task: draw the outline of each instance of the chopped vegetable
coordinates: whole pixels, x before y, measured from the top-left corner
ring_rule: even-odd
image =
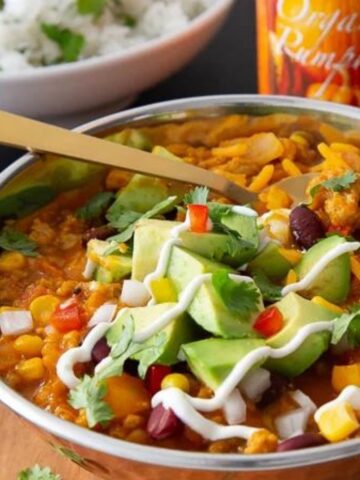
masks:
[[[150,295],[148,291],[143,283],[135,280],[124,280],[120,299],[122,303],[128,306],[133,307],[137,307],[146,305],[150,299]]]
[[[161,389],[173,388],[177,388],[185,392],[186,393],[190,393],[190,383],[188,379],[185,375],[178,373],[171,373],[166,376],[163,379],[161,383]]]
[[[75,300],[70,303],[66,305],[62,304],[57,307],[51,318],[51,325],[59,331],[59,332],[64,333],[74,330],[80,330],[85,324],[86,320],[84,312],[76,300]]]
[[[360,425],[357,419],[353,408],[349,402],[342,402],[323,412],[317,422],[321,433],[329,442],[338,442],[347,439],[348,437],[359,429]]]
[[[111,192],[100,192],[90,199],[88,203],[76,211],[76,216],[81,219],[85,221],[89,221],[100,218],[102,214],[104,214],[109,205],[114,199],[114,194]]]
[[[283,317],[281,313],[278,308],[274,307],[270,307],[263,311],[257,318],[253,326],[254,330],[256,331],[265,337],[270,337],[274,335],[280,331],[283,327],[284,322],[283,321]]]
[[[192,204],[188,206],[189,211],[190,223],[190,230],[195,233],[204,233],[209,229],[207,228],[208,224],[209,210],[206,205],[200,205]]]
[[[184,203],[187,205],[193,204],[200,205],[206,205],[208,201],[209,191],[207,187],[195,187],[195,189],[191,191],[184,196]]]
[[[33,320],[30,312],[25,310],[8,309],[0,313],[0,330],[3,336],[11,336],[20,335],[29,332],[33,329]]]
[[[150,409],[150,396],[142,381],[127,374],[123,374],[123,375],[111,378],[106,381],[107,387],[107,391],[105,399],[111,410],[113,411],[116,418],[123,418],[128,415],[133,414],[138,414]]]
[[[56,296],[50,295],[43,295],[36,298],[31,302],[30,307],[30,311],[36,326],[40,327],[44,327],[50,324],[51,319],[55,311],[60,304],[60,300]]]
[[[332,370],[332,385],[335,391],[339,393],[345,388],[351,385],[354,385],[360,387],[360,363],[356,363],[354,364],[341,366],[335,365]]]
[[[77,0],[77,7],[80,14],[85,15],[90,15],[99,16],[103,11],[106,5],[106,0]]]
[[[33,257],[37,256],[37,251],[36,253],[37,246],[35,242],[31,240],[23,233],[17,230],[7,227],[5,227],[0,234],[0,248],[9,251],[16,251],[26,256]]]
[[[51,40],[57,44],[61,51],[61,56],[60,61],[67,62],[73,62],[78,60],[83,49],[85,45],[85,39],[83,35],[72,31],[69,29],[62,29],[57,25],[53,24],[43,23],[41,27],[42,32]]]
[[[256,270],[252,276],[261,293],[263,297],[264,301],[275,302],[282,298],[281,292],[282,288],[274,283],[260,270]]]
[[[55,474],[47,467],[41,467],[38,465],[33,466],[35,467],[25,469],[17,474],[17,480],[61,480],[61,477],[59,475]]]
[[[170,366],[154,364],[155,365],[150,366],[147,372],[145,380],[147,388],[149,391],[151,396],[155,395],[159,391],[161,390],[161,385],[163,380],[167,375],[171,374],[171,368]]]
[[[164,278],[159,278],[151,281],[151,291],[156,303],[160,303],[177,302],[177,295],[173,285],[170,279]]]
[[[347,313],[343,313],[336,321],[333,330],[331,343],[335,345],[339,343],[344,336],[347,335],[347,339],[350,346],[354,347],[360,344],[360,309],[358,305],[355,310],[351,312]]]

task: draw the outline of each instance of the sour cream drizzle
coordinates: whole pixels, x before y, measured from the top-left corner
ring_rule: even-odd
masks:
[[[360,388],[356,386],[350,386],[346,387],[339,395],[336,399],[325,404],[318,409],[314,416],[316,422],[320,422],[319,421],[323,413],[334,408],[340,404],[344,402],[350,403],[355,410],[360,410]]]
[[[321,257],[321,258],[305,276],[301,281],[285,286],[282,290],[282,295],[284,296],[291,292],[301,291],[311,286],[316,278],[329,263],[338,257],[346,253],[355,251],[360,248],[360,242],[349,242],[342,244],[338,245]]]

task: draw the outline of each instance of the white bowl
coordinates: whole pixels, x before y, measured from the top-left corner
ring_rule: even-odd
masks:
[[[180,69],[194,57],[210,40],[222,25],[232,5],[234,0],[217,0],[214,5],[191,22],[187,28],[175,33],[130,49],[125,53],[111,55],[84,60],[75,63],[44,67],[20,73],[0,73],[0,108],[24,115],[37,117],[70,115],[76,112],[89,111],[116,102],[118,107],[126,104],[140,92],[154,85]]]

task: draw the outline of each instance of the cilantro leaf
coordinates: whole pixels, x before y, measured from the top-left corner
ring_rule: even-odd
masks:
[[[107,220],[108,220],[110,225],[115,228],[119,230],[124,230],[130,225],[137,221],[142,215],[141,213],[131,210],[127,210],[124,206],[115,203],[109,210],[106,216]]]
[[[209,202],[208,205],[209,211],[209,215],[212,222],[216,224],[220,224],[223,216],[231,212],[232,208],[232,206],[215,202]]]
[[[102,380],[98,380],[97,376],[92,377],[85,375],[80,383],[77,387],[70,391],[69,398],[69,403],[76,409],[84,409],[90,429],[98,424],[105,425],[114,417],[114,415],[109,405],[103,400],[107,392],[107,384]]]
[[[17,230],[7,227],[5,227],[0,234],[0,248],[7,251],[16,251],[26,256],[33,257],[37,256],[37,244],[33,241],[28,238],[25,234]]]
[[[83,15],[91,15],[98,16],[102,14],[106,5],[106,0],[77,0],[77,8],[79,13]]]
[[[93,197],[81,208],[77,209],[76,214],[77,218],[82,220],[87,221],[93,220],[99,218],[105,211],[114,198],[114,194],[111,192],[99,192]]]
[[[167,339],[166,333],[164,331],[159,334],[155,335],[153,341],[148,344],[144,344],[141,352],[141,356],[139,360],[138,373],[141,378],[144,379],[146,375],[147,369],[158,360],[160,352],[163,346]]]
[[[41,467],[38,465],[33,466],[35,467],[29,468],[18,473],[17,478],[17,480],[61,480],[60,476],[53,473],[52,472],[49,467]]]
[[[248,316],[257,311],[260,299],[260,295],[255,285],[251,282],[241,281],[243,282],[236,282],[230,278],[229,273],[226,269],[221,269],[213,273],[212,278],[212,283],[216,291],[224,303],[231,312],[240,316]]]
[[[320,183],[311,188],[310,195],[313,199],[314,197],[321,187],[325,188],[330,191],[339,192],[348,189],[352,184],[356,182],[359,177],[358,174],[351,170],[348,170],[344,175],[336,177],[331,178]]]
[[[344,336],[347,335],[347,339],[350,347],[355,347],[360,345],[360,307],[356,305],[356,308],[352,312],[344,313],[335,321],[334,325],[334,329],[332,335],[331,343],[335,344],[339,343]]]
[[[42,32],[51,40],[57,44],[61,51],[62,55],[60,60],[64,62],[72,62],[77,61],[85,45],[85,39],[82,34],[71,31],[71,30],[62,28],[57,25],[53,24],[43,23],[41,27]]]
[[[115,358],[121,356],[126,352],[129,347],[131,342],[134,335],[135,329],[134,321],[132,316],[131,316],[125,320],[122,326],[122,331],[119,339],[114,343],[111,341],[111,337],[107,337],[108,345],[112,347],[111,352],[111,356]]]
[[[193,204],[202,205],[206,205],[208,200],[209,193],[209,189],[206,187],[195,187],[195,189],[187,193],[184,197],[184,202],[186,205]]]
[[[271,281],[261,270],[256,270],[252,276],[262,295],[265,301],[274,302],[279,301],[282,297],[282,293],[281,295],[282,288]]]

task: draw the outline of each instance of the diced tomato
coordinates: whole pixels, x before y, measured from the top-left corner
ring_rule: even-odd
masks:
[[[153,365],[148,368],[146,379],[146,386],[152,397],[156,393],[161,390],[161,384],[163,379],[172,372],[171,367],[163,365]]]
[[[283,317],[280,311],[275,307],[270,307],[262,312],[257,318],[253,326],[254,330],[255,330],[259,333],[265,337],[269,337],[279,332],[283,327]]]
[[[51,325],[57,330],[62,333],[65,333],[74,330],[79,330],[83,327],[86,322],[86,316],[84,311],[77,301],[75,300],[65,305],[59,305],[56,309],[51,319]]]
[[[337,233],[345,237],[350,235],[351,231],[351,227],[347,226],[342,226],[344,227],[334,225],[330,225],[328,228],[328,232],[331,233]]]
[[[209,213],[208,207],[205,205],[199,205],[193,204],[188,206],[189,210],[190,220],[190,228],[192,232],[199,233],[205,233],[207,230],[207,228]]]

